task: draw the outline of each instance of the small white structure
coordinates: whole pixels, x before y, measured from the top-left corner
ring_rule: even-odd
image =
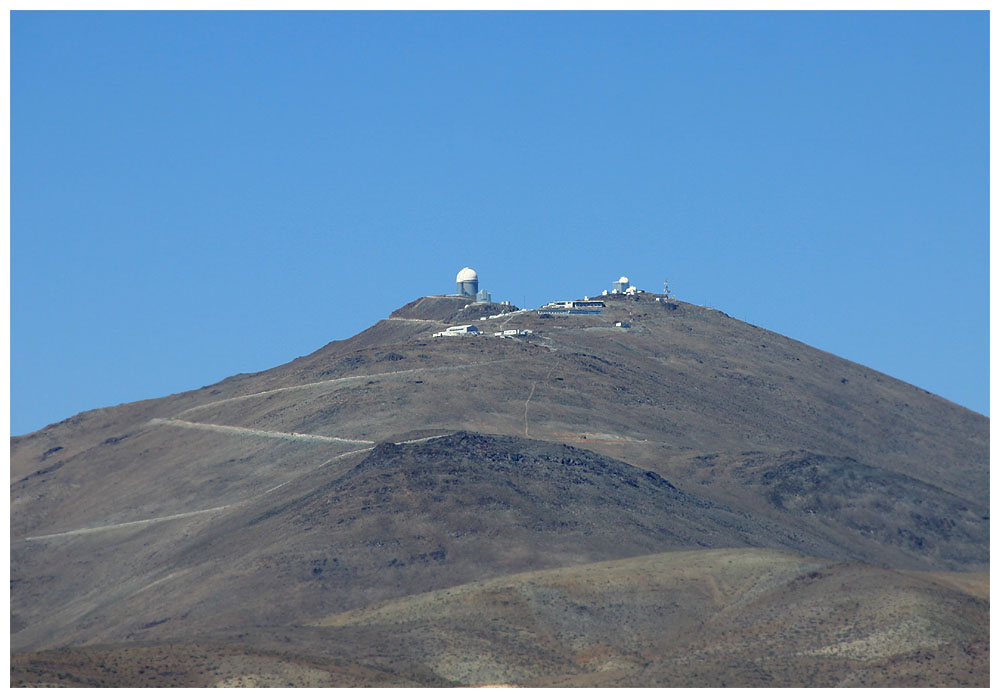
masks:
[[[512,329],[508,330],[498,331],[494,333],[494,336],[499,337],[508,338],[520,336],[524,336],[532,334],[532,330],[526,330]]]
[[[620,321],[615,323],[614,327],[626,328],[630,328],[630,324],[631,323],[627,322]]]
[[[599,301],[586,299],[582,301],[554,301],[541,306],[541,309],[560,309],[581,308],[606,307],[604,301]]]

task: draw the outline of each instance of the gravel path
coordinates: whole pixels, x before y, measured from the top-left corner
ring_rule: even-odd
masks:
[[[329,442],[355,445],[360,444],[374,444],[374,441],[289,432],[269,431],[244,427],[193,422],[174,418],[155,418],[150,420],[150,424],[171,426],[217,432],[228,433],[284,440],[316,442]]]
[[[341,385],[346,386],[362,383],[371,380],[390,378],[396,376],[424,372],[439,372],[493,364],[517,362],[523,362],[523,359],[502,359],[498,360],[436,367],[416,368],[364,375],[343,377],[273,389],[214,401],[186,409],[176,415],[178,417],[200,410],[226,403],[290,391],[306,389],[323,386]]]

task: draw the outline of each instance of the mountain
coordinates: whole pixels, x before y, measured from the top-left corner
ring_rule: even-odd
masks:
[[[988,685],[989,419],[886,375],[700,306],[643,293],[606,297],[602,314],[573,315],[528,311],[451,296],[420,297],[359,334],[278,367],[173,396],[87,412],[11,441],[11,685]],[[485,333],[477,336],[431,337],[451,325],[472,323]],[[512,337],[493,336],[511,328],[532,332]]]

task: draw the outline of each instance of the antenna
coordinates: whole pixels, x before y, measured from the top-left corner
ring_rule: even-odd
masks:
[[[668,280],[664,278],[664,292],[663,292],[665,297],[669,297],[670,293],[668,285]]]

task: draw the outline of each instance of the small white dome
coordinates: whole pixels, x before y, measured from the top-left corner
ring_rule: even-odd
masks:
[[[458,283],[474,281],[478,281],[478,276],[476,271],[468,267],[464,267],[458,274],[455,281]]]
[[[629,280],[626,276],[622,276],[619,280],[619,283],[625,284],[629,284]]]

